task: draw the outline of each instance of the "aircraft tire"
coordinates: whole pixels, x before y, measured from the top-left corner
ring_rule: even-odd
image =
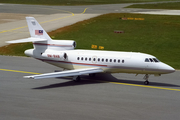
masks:
[[[145,81],[144,83],[145,85],[149,85],[149,81]]]

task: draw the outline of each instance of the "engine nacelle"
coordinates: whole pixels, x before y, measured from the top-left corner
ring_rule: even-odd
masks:
[[[48,43],[48,49],[55,50],[73,50],[76,46],[76,42],[72,40],[52,40],[52,41]]]
[[[33,45],[34,43],[34,48],[40,50],[38,51],[43,51],[47,49],[54,50],[73,50],[76,46],[76,42],[72,40],[52,40],[50,41],[45,42],[47,43],[43,42],[34,42]]]
[[[67,54],[65,52],[61,52],[53,51],[55,52],[51,51],[49,52],[42,53],[42,55],[41,56],[45,58],[52,59],[52,58],[58,60],[62,59],[61,60],[67,59]]]

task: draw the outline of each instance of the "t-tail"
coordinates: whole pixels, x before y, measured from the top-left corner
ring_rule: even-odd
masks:
[[[35,18],[31,17],[26,17],[27,22],[30,34],[32,38],[45,39],[45,41],[51,41],[52,40],[46,32],[42,27],[36,20]]]
[[[34,57],[41,55],[46,52],[55,50],[56,51],[71,50],[75,48],[76,46],[76,42],[72,40],[52,40],[50,37],[42,27],[37,21],[34,17],[26,17],[27,22],[30,34],[31,37],[23,39],[15,40],[11,41],[7,41],[7,43],[19,43],[32,42],[34,47],[34,49],[31,49],[31,52],[34,52],[30,54],[30,50],[26,50],[25,53],[26,55]],[[35,53],[34,54],[34,55],[31,54]]]
[[[33,42],[43,42],[52,41],[52,40],[46,32],[36,20],[35,18],[31,17],[26,17],[27,22],[30,34],[31,37],[29,38],[22,39],[10,41],[7,41],[7,43],[18,43]]]

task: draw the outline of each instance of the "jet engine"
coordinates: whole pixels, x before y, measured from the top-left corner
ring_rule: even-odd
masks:
[[[76,42],[72,40],[53,40],[49,42],[48,43],[48,49],[55,50],[73,50],[76,46]]]
[[[55,52],[52,51],[50,52],[41,53],[43,54],[41,55],[42,57],[52,59],[52,58],[55,59],[61,60],[59,59],[63,60],[61,59],[67,59],[67,54],[65,52],[61,52],[53,51]]]

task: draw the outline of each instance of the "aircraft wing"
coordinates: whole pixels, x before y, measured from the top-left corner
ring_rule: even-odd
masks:
[[[36,75],[28,76],[24,76],[24,78],[40,79],[47,78],[63,77],[70,76],[76,76],[84,74],[99,73],[103,72],[104,71],[100,68],[88,68],[84,69],[80,69],[70,70],[59,72],[48,73],[44,74]]]

